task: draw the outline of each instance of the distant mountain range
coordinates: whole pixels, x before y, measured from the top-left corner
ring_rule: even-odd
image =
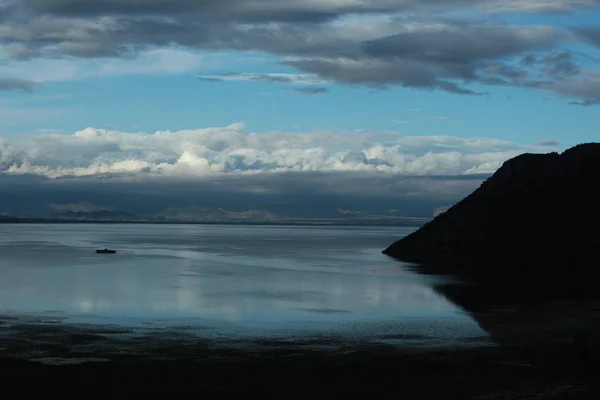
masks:
[[[267,177],[224,178],[208,182],[201,180],[180,181],[176,180],[133,180],[90,178],[47,179],[43,177],[0,174],[0,215],[27,220],[42,220],[88,222],[98,221],[105,222],[246,223],[401,225],[419,226],[430,220],[437,213],[458,201],[466,191],[480,182],[481,177],[450,177],[386,178],[382,181],[356,178],[352,185],[338,186],[333,176],[322,177],[316,174],[312,180],[298,175]]]
[[[420,226],[428,221],[428,218],[410,217],[371,214],[367,212],[340,210],[339,216],[325,217],[287,217],[263,210],[250,210],[238,212],[226,210],[222,208],[212,209],[201,207],[197,207],[189,209],[181,208],[168,208],[156,214],[139,214],[114,210],[78,211],[66,210],[71,207],[64,205],[51,214],[43,217],[19,217],[7,215],[0,215],[0,223],[7,223],[84,222],[157,223],[241,223],[264,224],[320,224],[385,225]]]

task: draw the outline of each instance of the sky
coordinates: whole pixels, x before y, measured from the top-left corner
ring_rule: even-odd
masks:
[[[597,141],[600,117],[600,0],[37,0],[0,0],[0,174],[9,176],[37,175],[46,179],[162,179],[166,181],[266,174],[277,180],[287,173],[330,174],[332,182],[369,175],[391,179],[412,176],[463,176],[493,173],[506,160],[520,153],[560,151],[579,143]]]

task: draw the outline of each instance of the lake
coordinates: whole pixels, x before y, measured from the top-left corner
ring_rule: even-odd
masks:
[[[425,337],[435,341],[448,343],[486,335],[468,315],[434,291],[432,285],[437,278],[418,275],[380,252],[390,243],[412,232],[416,228],[386,227],[200,225],[72,224],[1,224],[0,229],[0,314],[58,317],[73,323],[111,324],[160,327],[185,325],[198,328],[199,334],[214,338],[316,335],[343,335],[366,339]],[[95,254],[95,249],[115,248],[118,254]]]

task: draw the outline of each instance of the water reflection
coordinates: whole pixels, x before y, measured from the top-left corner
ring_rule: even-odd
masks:
[[[57,310],[68,314],[148,320],[185,318],[255,327],[309,326],[327,329],[343,324],[373,322],[423,321],[457,325],[466,336],[479,333],[477,326],[462,311],[432,290],[430,278],[414,275],[379,252],[389,241],[413,230],[404,228],[314,228],[218,226],[88,225],[0,225],[0,310],[30,313]],[[118,248],[117,255],[95,255],[93,248]]]

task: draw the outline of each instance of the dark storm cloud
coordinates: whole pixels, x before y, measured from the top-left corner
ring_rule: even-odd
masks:
[[[300,22],[307,21],[316,22],[330,20],[343,15],[353,13],[363,14],[395,12],[419,6],[419,2],[415,0],[336,1],[290,0],[286,1],[276,0],[117,0],[8,0],[11,11],[16,13],[23,12],[46,14],[71,17],[110,16],[114,15],[127,16],[186,16],[193,15],[207,21],[224,21],[261,22],[284,21]],[[442,4],[443,0],[434,0],[427,2],[433,6]]]
[[[484,12],[568,12],[577,8],[600,4],[599,0],[415,0],[370,0],[366,1],[312,0],[174,0],[5,0],[6,9],[67,16],[128,15],[168,15],[195,14],[202,15],[209,19],[229,19],[234,18],[246,21],[262,21],[285,20],[291,21],[322,20],[346,14],[388,13],[403,11],[446,11],[450,10],[476,8]]]
[[[595,27],[588,26],[586,27],[578,27],[573,29],[576,34],[583,38],[590,43],[596,46],[600,47],[600,27]]]
[[[599,6],[599,0],[486,0],[372,0],[368,1],[336,0],[86,0],[4,0],[1,13],[3,20],[0,39],[7,57],[20,60],[38,57],[129,57],[146,48],[176,45],[197,49],[254,51],[289,57],[287,64],[305,72],[311,72],[331,81],[379,88],[392,85],[470,95],[483,94],[468,85],[476,84],[538,87],[536,82],[553,81],[559,77],[578,74],[580,67],[572,58],[543,63],[544,58],[570,33],[548,26],[496,25],[483,21],[458,22],[446,12],[474,8],[480,13],[503,12],[567,12],[579,7]],[[378,22],[353,23],[344,17],[362,15],[379,16],[388,15]],[[282,83],[289,78],[255,74],[254,79],[267,82]],[[591,41],[598,36],[592,28],[580,28],[577,35]],[[535,68],[537,77],[530,79],[525,68]],[[524,61],[520,67],[515,66],[520,58]],[[217,77],[203,79],[218,82]],[[399,13],[410,12],[410,18]],[[489,69],[500,64],[503,68]]]
[[[0,78],[0,91],[13,91],[32,92],[42,87],[42,85],[36,82],[26,80],[10,78]]]
[[[398,55],[457,66],[459,70],[461,66],[470,64],[480,59],[495,59],[520,53],[532,48],[546,48],[552,45],[556,39],[558,32],[544,29],[518,29],[506,26],[483,26],[464,23],[451,26],[443,30],[419,32],[409,32],[371,41],[365,43],[365,54],[377,57],[394,57]],[[465,74],[465,78],[473,77]],[[494,47],[489,45],[495,43]],[[423,49],[429,50],[425,53]]]
[[[440,71],[443,67],[429,64],[419,60],[406,60],[402,59],[386,60],[369,59],[369,58],[355,60],[333,59],[315,59],[317,58],[286,62],[287,64],[304,71],[316,74],[326,79],[349,84],[359,84],[379,88],[389,85],[399,85],[410,88],[431,89],[440,89],[459,94],[476,94],[476,92],[463,87],[459,84],[445,79],[440,79],[440,76],[451,78],[448,74]]]

